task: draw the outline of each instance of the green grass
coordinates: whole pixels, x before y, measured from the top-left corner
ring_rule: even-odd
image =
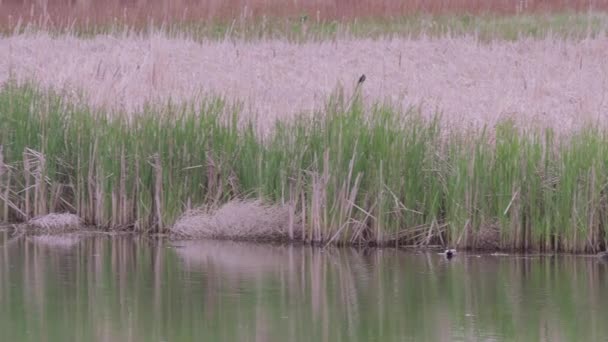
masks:
[[[357,99],[350,107],[339,92],[329,100],[324,111],[286,123],[277,123],[273,133],[263,139],[256,133],[255,123],[239,123],[238,108],[219,98],[210,98],[200,106],[150,108],[137,116],[109,115],[61,101],[59,94],[37,91],[35,86],[17,86],[9,82],[0,91],[0,141],[6,166],[0,176],[0,221],[12,222],[55,211],[72,211],[97,227],[158,231],[167,228],[189,206],[222,203],[233,198],[261,198],[271,203],[289,203],[304,220],[304,235],[296,238],[311,242],[346,244],[441,244],[470,248],[487,247],[490,239],[494,248],[575,251],[594,251],[604,247],[608,210],[605,186],[608,182],[608,132],[591,128],[559,138],[548,131],[523,131],[506,121],[491,131],[444,131],[438,118],[424,121],[415,110],[404,111],[378,104],[368,111]]]
[[[45,21],[41,24],[35,21],[28,24],[19,23],[1,28],[0,32],[5,35],[42,30],[57,35],[71,34],[81,37],[91,37],[101,34],[122,34],[126,32],[145,34],[161,31],[172,36],[186,36],[196,40],[210,39],[214,40],[235,39],[249,40],[270,39],[285,39],[296,42],[329,40],[340,37],[357,38],[411,37],[429,36],[433,37],[449,35],[453,36],[476,35],[483,41],[496,39],[515,40],[521,37],[543,38],[549,35],[577,39],[591,36],[604,35],[608,26],[608,16],[602,12],[588,13],[559,12],[545,14],[491,15],[445,14],[441,15],[419,14],[389,18],[368,18],[349,20],[318,20],[306,14],[292,17],[269,18],[265,17],[227,21],[218,19],[197,21],[189,20],[180,20],[169,22],[155,22],[151,20],[146,22],[114,21],[107,24],[81,22],[77,20],[71,20],[64,25],[60,22],[52,24]]]

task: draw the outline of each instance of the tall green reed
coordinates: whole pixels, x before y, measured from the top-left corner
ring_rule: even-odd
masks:
[[[239,122],[239,109],[220,98],[209,98],[196,106],[151,106],[138,115],[109,114],[63,100],[61,94],[37,90],[36,86],[7,83],[0,91],[0,141],[4,163],[0,177],[0,219],[5,222],[21,221],[50,212],[69,211],[78,214],[86,223],[103,228],[164,232],[186,209],[201,205],[216,206],[234,198],[257,198],[290,206],[293,219],[303,226],[301,235],[290,237],[312,243],[446,245],[464,248],[483,248],[588,251],[604,248],[607,212],[605,187],[608,182],[608,137],[604,131],[592,128],[559,138],[550,131],[523,130],[506,121],[493,129],[467,132],[442,128],[441,118],[423,119],[415,109],[402,110],[380,103],[368,108],[356,97],[350,104],[339,91],[329,100],[325,109],[289,122],[279,122],[266,137],[257,133],[255,122]]]

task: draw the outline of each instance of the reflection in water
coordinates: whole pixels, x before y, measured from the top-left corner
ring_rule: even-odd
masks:
[[[141,237],[83,236],[72,244],[36,239],[22,239],[11,243],[6,233],[0,233],[0,330],[7,341],[369,341],[438,341],[471,340],[592,341],[605,339],[608,329],[604,323],[608,308],[606,271],[608,264],[586,257],[519,257],[461,254],[449,262],[436,253],[416,254],[390,249],[381,250],[325,249],[307,247],[262,245],[222,241],[186,242],[167,242]]]
[[[50,234],[48,235],[37,235],[29,237],[28,236],[26,240],[42,246],[45,246],[56,249],[64,248],[66,249],[70,249],[74,247],[81,241],[83,237],[78,234],[68,234],[56,235]]]

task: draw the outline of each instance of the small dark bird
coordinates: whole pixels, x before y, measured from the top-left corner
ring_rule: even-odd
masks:
[[[449,259],[453,258],[456,254],[456,250],[454,249],[449,249],[444,252],[446,258]]]
[[[359,79],[358,82],[359,85],[363,83],[366,79],[366,77],[364,73]]]

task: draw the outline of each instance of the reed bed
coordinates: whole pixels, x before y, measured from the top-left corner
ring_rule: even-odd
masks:
[[[297,44],[282,40],[246,41],[196,42],[186,37],[172,38],[162,34],[149,37],[133,35],[115,37],[104,35],[89,39],[80,39],[72,36],[54,37],[46,33],[0,38],[0,84],[14,78],[20,82],[35,81],[38,85],[56,90],[73,101],[81,101],[110,115],[132,115],[146,112],[146,106],[178,105],[195,102],[209,94],[242,101],[241,119],[255,120],[259,131],[270,131],[277,119],[287,121],[303,112],[323,111],[327,99],[339,84],[350,93],[362,73],[368,77],[359,91],[367,104],[384,100],[405,108],[417,106],[426,117],[432,117],[438,109],[443,113],[442,126],[459,128],[491,126],[506,119],[512,119],[525,127],[552,128],[558,133],[568,133],[590,123],[606,126],[608,65],[605,61],[606,36],[573,41],[552,37],[540,39],[524,38],[514,42],[496,41],[484,45],[475,36],[410,39],[345,39]]]
[[[426,119],[414,109],[405,111],[385,104],[365,105],[357,95],[351,102],[339,91],[329,100],[324,110],[286,122],[278,121],[271,134],[260,137],[253,121],[239,121],[239,108],[213,96],[198,106],[148,107],[146,115],[112,116],[63,100],[63,96],[8,82],[0,91],[0,139],[3,160],[0,190],[1,222],[23,221],[52,212],[73,212],[87,223],[101,228],[128,229],[145,232],[166,232],[183,213],[202,205],[216,207],[235,199],[252,199],[289,208],[287,221],[302,226],[289,237],[298,241],[322,244],[415,245],[440,244],[469,248],[487,247],[489,237],[500,249],[584,252],[598,250],[605,245],[607,205],[605,187],[608,182],[608,134],[596,126],[572,132],[568,138],[559,137],[550,130],[521,130],[508,120],[488,130],[443,130],[438,119]]]

